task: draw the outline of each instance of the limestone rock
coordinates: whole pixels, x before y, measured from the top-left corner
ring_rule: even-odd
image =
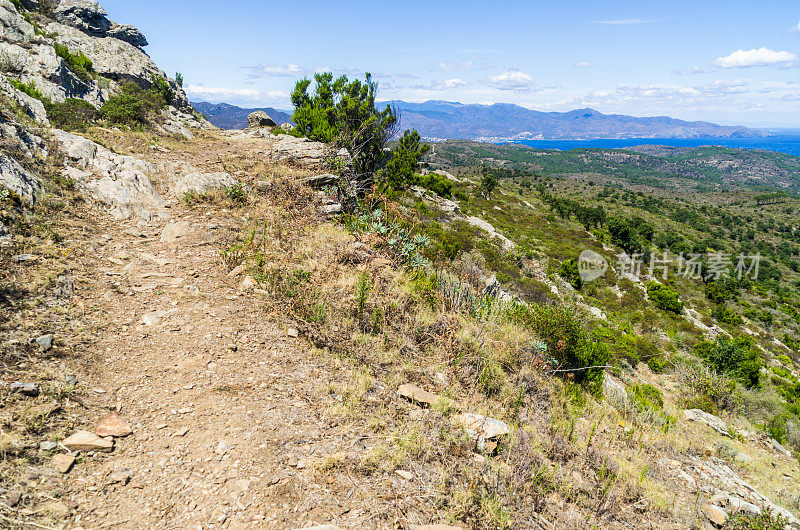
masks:
[[[163,227],[160,237],[160,241],[163,242],[170,243],[187,236],[192,233],[192,225],[187,221],[178,221],[169,223]]]
[[[691,409],[687,410],[684,410],[683,414],[685,419],[692,421],[704,423],[720,434],[729,437],[731,437],[726,424],[722,419],[714,415],[705,412],[699,409]]]
[[[264,111],[256,111],[248,115],[248,128],[273,127],[277,125],[275,121]]]
[[[728,518],[728,517],[725,511],[715,506],[709,505],[702,505],[701,508],[702,513],[714,524],[720,527],[724,525]]]
[[[22,17],[17,11],[12,3],[8,0],[0,0],[0,39],[12,42],[26,42],[32,39],[35,35],[33,26]]]
[[[228,174],[224,172],[206,173],[195,171],[184,176],[176,178],[171,181],[170,190],[174,196],[181,198],[188,193],[194,193],[200,195],[213,190],[223,190],[236,184],[238,182]]]
[[[45,352],[49,351],[53,345],[54,336],[51,334],[46,334],[36,338],[35,341],[39,347],[40,351]]]
[[[74,456],[63,454],[57,454],[53,456],[52,461],[53,467],[59,472],[63,474],[68,473],[74,464],[76,460]]]
[[[303,179],[303,183],[313,188],[318,188],[322,187],[335,185],[339,182],[339,178],[335,175],[331,174],[322,174],[314,176],[308,177]]]
[[[786,457],[791,458],[793,454],[788,450],[781,444],[777,440],[770,438],[770,444],[773,450]]]
[[[98,422],[96,429],[96,435],[103,437],[109,436],[118,437],[122,437],[130,435],[133,431],[129,423],[117,413],[110,413]]]
[[[36,197],[42,188],[38,179],[32,174],[25,169],[14,159],[0,153],[0,188],[5,188],[11,191],[15,194],[26,204],[30,206],[34,204]]]
[[[114,442],[104,439],[90,432],[82,430],[77,432],[64,440],[62,444],[71,451],[82,451],[111,452],[113,449]]]
[[[20,394],[31,397],[35,397],[39,395],[39,390],[38,386],[34,383],[27,383],[18,381],[10,384],[10,388],[12,392],[20,393]]]
[[[604,375],[602,390],[603,388],[603,395],[610,404],[619,410],[626,410],[628,406],[628,396],[624,387],[613,379],[607,372]]]
[[[75,28],[93,37],[110,37],[127,42],[136,47],[143,47],[148,45],[147,41],[139,30],[129,25],[121,25],[108,19],[105,10],[96,2],[92,0],[62,0],[58,6],[53,10],[53,16],[58,22]]]
[[[149,222],[156,213],[163,213],[164,201],[155,190],[148,174],[156,172],[153,165],[134,157],[119,155],[85,138],[58,130],[52,132],[67,156],[68,166],[65,170],[65,175],[75,180],[75,188],[119,220],[134,216]]]
[[[452,416],[453,422],[457,425],[465,429],[468,433],[478,437],[479,439],[490,440],[509,433],[510,431],[507,425],[500,420],[477,414],[467,413]]]

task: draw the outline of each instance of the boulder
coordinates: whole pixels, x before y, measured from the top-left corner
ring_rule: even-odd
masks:
[[[200,195],[213,190],[223,190],[236,184],[237,181],[227,173],[223,172],[205,173],[195,171],[180,177],[174,177],[170,183],[170,190],[173,195],[180,198],[184,196],[188,193],[194,193]]]
[[[0,0],[0,40],[17,43],[20,42],[27,42],[35,37],[34,27],[24,19],[9,0]]]
[[[0,189],[4,188],[9,190],[15,194],[26,204],[30,206],[34,204],[36,197],[42,188],[41,184],[37,178],[31,173],[20,165],[16,160],[1,153],[0,154]]]
[[[53,344],[54,338],[53,334],[46,334],[36,338],[35,341],[39,347],[42,352],[47,352],[52,348]]]
[[[292,124],[287,122],[280,125],[281,129],[282,129],[287,132],[293,131],[292,130],[296,127]]]
[[[248,115],[248,128],[273,127],[277,125],[275,121],[267,115],[267,113],[263,111],[256,111]]]
[[[338,184],[339,180],[338,176],[331,174],[322,174],[314,176],[303,178],[303,183],[313,188],[318,188],[328,186],[332,186]]]
[[[715,525],[720,527],[724,525],[727,521],[728,517],[727,513],[723,510],[715,506],[709,505],[701,505],[701,511],[706,517],[710,521]]]
[[[62,0],[53,10],[52,16],[56,20],[61,23],[78,29],[92,36],[101,37],[106,35],[112,24],[103,8],[96,2],[92,0]]]
[[[699,409],[690,409],[688,410],[684,410],[683,414],[685,419],[692,421],[703,423],[707,425],[720,434],[729,437],[731,437],[726,424],[722,419],[717,416],[705,412]]]
[[[791,458],[793,454],[788,450],[781,444],[777,440],[770,438],[769,442],[773,450],[782,455],[786,457]]]
[[[603,391],[603,395],[610,404],[619,410],[623,411],[627,410],[629,402],[627,393],[624,387],[616,381],[607,373],[605,372],[602,387]]]
[[[473,413],[462,413],[464,414],[454,415],[452,419],[455,424],[465,429],[468,434],[478,437],[481,440],[490,440],[509,433],[510,431],[507,425],[500,420]]]
[[[75,182],[76,189],[118,219],[137,217],[149,222],[156,213],[162,214],[165,202],[155,190],[148,174],[155,173],[155,167],[151,164],[134,157],[119,155],[85,138],[58,130],[53,130],[53,134],[67,156],[68,167],[64,170],[65,174]]]
[[[434,404],[439,398],[437,395],[424,390],[412,384],[406,383],[399,387],[398,392],[400,395],[412,401],[423,404],[430,405]]]
[[[138,48],[147,47],[148,42],[143,34],[136,28],[130,25],[125,25],[113,24],[107,33],[107,36],[126,42]]]

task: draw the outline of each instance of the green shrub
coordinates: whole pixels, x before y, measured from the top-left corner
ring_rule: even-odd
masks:
[[[581,290],[583,283],[578,270],[578,265],[576,259],[570,259],[561,263],[558,272],[560,276],[577,290]]]
[[[761,514],[755,515],[742,511],[735,513],[728,519],[723,527],[723,530],[783,530],[789,527],[789,522],[786,518],[779,514],[773,514],[766,508]]]
[[[173,90],[166,79],[164,77],[153,75],[151,78],[152,85],[151,90],[159,94],[166,104],[171,104],[174,100],[175,95]]]
[[[45,102],[49,101],[37,87],[33,80],[30,80],[27,84],[12,78],[8,78],[8,80],[12,86],[21,92],[35,99]]]
[[[430,172],[425,175],[414,175],[412,178],[416,184],[435,193],[440,196],[446,198],[451,197],[453,187],[453,183],[444,176],[437,173]]]
[[[288,134],[286,131],[279,126],[275,126],[277,127],[274,127],[271,133],[272,134],[277,136],[278,135],[284,135]]]
[[[732,309],[728,307],[723,303],[718,305],[714,310],[713,315],[718,321],[729,325],[736,326],[741,325],[743,321],[742,317]]]
[[[83,130],[90,126],[99,118],[100,114],[94,106],[82,99],[70,98],[61,103],[49,103],[45,105],[48,117],[53,127],[68,131]]]
[[[68,67],[77,77],[86,82],[91,81],[94,71],[92,62],[82,51],[74,54],[65,46],[55,42],[54,46],[56,54],[66,63]]]
[[[640,385],[635,385],[630,389],[629,394],[637,405],[638,406],[658,411],[663,409],[664,402],[662,392],[657,388],[652,385],[646,384],[642,384]]]
[[[421,160],[430,149],[429,144],[422,144],[420,134],[415,130],[406,130],[391,153],[389,160],[382,172],[383,178],[388,185],[395,189],[404,189],[420,180],[420,176],[415,174]]]
[[[134,125],[147,123],[148,116],[165,106],[166,102],[160,93],[154,90],[145,90],[135,83],[125,83],[119,92],[108,99],[100,110],[101,117],[114,124]]]
[[[660,309],[678,314],[682,313],[683,307],[682,301],[680,302],[678,293],[669,287],[665,285],[654,282],[650,282],[647,286],[647,290],[648,296],[655,306]]]
[[[575,311],[567,307],[550,305],[538,305],[536,306],[518,306],[512,317],[530,328],[546,345],[553,367],[573,374],[576,382],[584,384],[589,391],[595,394],[601,392],[605,366],[610,360],[610,355],[605,345],[590,340],[584,324]]]
[[[759,376],[763,363],[757,352],[753,347],[751,339],[744,337],[733,339],[725,337],[719,337],[716,342],[702,341],[695,346],[695,353],[705,361],[710,367],[718,372],[727,374],[738,379],[748,388],[757,387],[759,383]]]

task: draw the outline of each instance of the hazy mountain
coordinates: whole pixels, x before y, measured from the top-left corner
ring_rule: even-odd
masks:
[[[429,101],[422,103],[409,103],[401,101],[392,101],[393,105],[401,112],[401,130],[416,128],[423,137],[430,139],[464,139],[488,141],[498,141],[532,139],[661,138],[746,137],[765,136],[764,132],[739,126],[722,126],[705,122],[689,122],[667,117],[635,117],[623,115],[606,115],[591,109],[581,109],[568,112],[541,112],[510,104],[478,105],[439,101]]]
[[[275,122],[279,124],[291,122],[291,115],[289,112],[272,108],[257,108],[247,109],[224,103],[216,104],[205,102],[192,102],[194,108],[205,115],[211,123],[223,129],[243,129],[247,127],[247,116],[254,111],[261,110],[267,113]]]

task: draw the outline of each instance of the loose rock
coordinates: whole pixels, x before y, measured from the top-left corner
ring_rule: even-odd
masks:
[[[722,419],[714,415],[705,412],[699,409],[690,409],[688,410],[684,410],[684,418],[691,421],[704,423],[720,434],[729,437],[731,437],[726,424]]]
[[[68,473],[74,464],[76,460],[74,456],[63,454],[57,454],[53,456],[52,463],[54,468],[59,472],[63,474]]]
[[[51,334],[47,334],[39,337],[35,339],[37,344],[42,352],[47,352],[52,348],[54,336]]]
[[[113,441],[102,438],[88,431],[79,431],[74,434],[63,441],[62,444],[71,451],[83,451],[112,452],[114,444]]]
[[[103,437],[108,436],[119,437],[129,436],[133,431],[130,425],[126,420],[116,413],[111,413],[101,419],[96,428],[96,435]]]
[[[25,395],[31,397],[35,397],[39,395],[39,390],[38,386],[34,383],[16,382],[12,382],[10,386],[11,391]]]

